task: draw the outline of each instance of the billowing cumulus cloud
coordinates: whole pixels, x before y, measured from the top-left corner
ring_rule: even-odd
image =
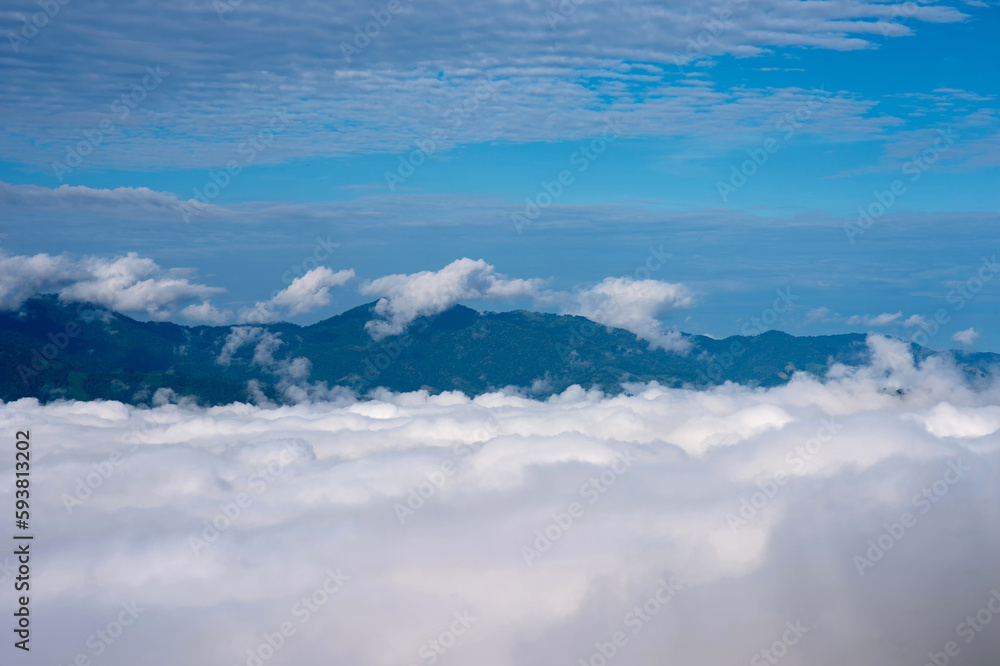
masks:
[[[572,304],[564,309],[564,313],[579,315],[607,326],[624,329],[634,333],[641,339],[649,341],[651,347],[683,352],[690,348],[690,343],[686,342],[679,331],[668,329],[660,318],[677,309],[691,307],[695,301],[693,294],[684,285],[652,280],[639,280],[623,277],[619,278],[607,278],[591,288],[580,290],[572,295]]]
[[[335,287],[342,286],[355,277],[354,271],[350,269],[335,272],[324,266],[309,271],[304,275],[293,280],[291,284],[272,299],[272,304],[288,308],[290,316],[307,312],[317,307],[329,305],[331,301],[329,290]]]
[[[790,665],[922,664],[953,640],[965,664],[987,664],[1000,650],[1000,579],[993,564],[1000,555],[998,386],[971,390],[956,369],[935,358],[917,366],[899,342],[872,337],[873,365],[863,368],[836,367],[824,381],[799,373],[785,386],[762,391],[727,385],[703,393],[637,385],[633,394],[611,397],[575,388],[542,403],[504,392],[479,396],[384,393],[361,403],[349,397],[273,408],[236,404],[206,409],[170,403],[146,410],[108,402],[38,404],[30,399],[0,406],[0,424],[6,432],[31,428],[34,520],[43,539],[34,553],[32,610],[37,632],[59,638],[32,643],[32,663],[71,663],[78,653],[108,666],[179,664],[394,664],[447,663],[489,666],[597,663],[614,649],[616,664],[767,663],[763,649]],[[11,484],[0,484],[2,502],[13,505]],[[13,478],[13,459],[3,459],[0,474]],[[11,618],[11,595],[3,595],[3,612]]]
[[[193,284],[184,276],[184,270],[162,270],[152,259],[139,257],[135,252],[110,260],[89,257],[81,262],[81,266],[88,274],[87,278],[77,281],[59,292],[61,300],[94,302],[120,312],[142,312],[155,319],[166,319],[170,314],[170,307],[194,298],[207,296],[224,290],[219,288]]]
[[[234,314],[228,310],[223,311],[218,309],[208,300],[198,304],[192,304],[182,309],[179,313],[190,321],[200,324],[209,324],[216,325],[225,323],[231,319]]]
[[[335,272],[326,266],[320,266],[307,272],[303,275],[294,279],[288,287],[281,291],[268,301],[257,302],[253,307],[246,309],[240,313],[240,323],[267,323],[279,320],[278,307],[286,308],[288,316],[293,316],[311,311],[316,308],[328,305],[333,301],[329,293],[330,289],[344,285],[356,276],[352,268]]]
[[[966,347],[972,347],[981,335],[975,330],[974,326],[970,328],[956,332],[952,337],[952,341],[959,343]]]
[[[382,296],[373,310],[377,317],[364,326],[375,340],[402,333],[415,318],[443,312],[463,300],[480,299],[507,301],[536,296],[542,283],[541,279],[509,279],[495,271],[495,267],[482,260],[462,258],[437,271],[424,271],[412,274],[392,274],[362,284],[361,293]]]
[[[189,279],[190,271],[179,269],[163,269],[152,260],[133,253],[109,259],[89,256],[77,262],[64,256],[54,257],[44,254],[29,256],[0,254],[0,308],[10,310],[19,308],[28,298],[45,293],[57,293],[61,300],[69,302],[92,302],[120,312],[141,313],[158,320],[166,320],[177,305],[223,291],[219,288],[193,283]]]
[[[33,256],[17,255],[10,255],[0,252],[0,309],[11,310],[20,308],[24,301],[38,294],[55,290],[70,283],[76,278],[82,276],[82,271],[70,260],[62,256],[51,256],[47,254],[38,254]]]

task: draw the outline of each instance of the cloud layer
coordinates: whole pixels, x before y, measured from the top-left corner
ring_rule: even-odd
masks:
[[[45,538],[33,561],[33,607],[39,631],[53,637],[32,646],[37,663],[70,663],[80,653],[113,666],[185,664],[276,664],[426,664],[479,664],[483,666],[600,663],[591,656],[615,648],[617,664],[748,663],[764,649],[783,652],[782,664],[921,664],[954,640],[965,663],[985,663],[1000,650],[1000,617],[969,629],[998,587],[1000,430],[997,387],[973,391],[940,359],[915,367],[904,345],[872,337],[873,366],[835,369],[825,383],[799,374],[787,386],[765,391],[726,386],[705,393],[637,386],[634,395],[611,398],[573,388],[543,403],[500,392],[470,400],[459,394],[384,394],[369,402],[350,399],[269,409],[237,404],[209,409],[167,404],[150,410],[103,402],[38,404],[28,399],[0,407],[0,422],[7,431],[31,428],[35,519]],[[109,645],[94,637],[121,616],[123,603],[141,611]],[[0,485],[3,506],[14,503],[10,483]],[[12,478],[12,460],[2,461],[0,473]]]
[[[182,269],[163,269],[152,260],[133,253],[113,258],[88,257],[75,261],[65,256],[33,255],[10,255],[0,252],[0,309],[9,310],[18,309],[28,298],[45,293],[58,293],[60,300],[71,302],[91,302],[119,312],[144,314],[155,320],[166,320],[172,313],[174,306],[196,298],[201,298],[223,291],[219,288],[193,283],[189,279],[190,272]]]
[[[885,40],[916,34],[926,23],[954,23],[970,18],[966,11],[942,4],[827,0],[804,6],[791,0],[667,3],[638,0],[620,3],[611,13],[602,5],[534,0],[514,5],[496,0],[458,10],[445,1],[401,2],[398,13],[358,0],[328,5],[298,1],[279,6],[223,1],[132,15],[116,2],[99,3],[100,23],[63,11],[34,38],[8,55],[0,95],[13,120],[0,145],[6,154],[20,155],[48,169],[83,152],[86,165],[146,166],[151,163],[215,168],[241,156],[237,148],[269,123],[276,111],[287,112],[291,121],[265,149],[253,151],[255,162],[274,162],[292,157],[400,151],[428,138],[435,127],[448,129],[445,144],[491,141],[544,141],[589,136],[609,112],[622,113],[630,136],[711,136],[724,132],[730,142],[750,126],[768,125],[810,95],[797,87],[720,90],[702,79],[711,58],[723,55],[750,57],[796,47],[849,51],[874,48]],[[876,102],[842,92],[830,96],[813,132],[859,140],[876,136],[899,120],[867,116]],[[3,34],[17,34],[38,5],[24,2],[0,21]],[[484,83],[497,89],[484,101],[476,92]],[[52,61],[61,62],[60,77],[49,76]],[[466,122],[471,108],[476,122],[451,123],[459,115]],[[96,43],[89,37],[96,29],[106,38]]]

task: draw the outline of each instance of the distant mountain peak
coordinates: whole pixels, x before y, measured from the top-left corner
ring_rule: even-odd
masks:
[[[352,390],[362,395],[380,386],[397,391],[462,391],[472,395],[509,386],[534,387],[539,396],[560,392],[575,384],[617,393],[627,383],[656,381],[665,386],[705,387],[729,381],[755,386],[774,386],[787,381],[794,372],[825,373],[832,362],[859,366],[870,358],[863,334],[799,337],[773,329],[752,337],[738,336],[718,340],[705,336],[684,334],[694,347],[686,355],[654,348],[628,331],[597,324],[581,326],[582,317],[519,310],[481,313],[462,304],[412,322],[405,334],[374,341],[364,325],[373,318],[374,301],[306,327],[285,323],[239,326],[185,326],[168,322],[143,322],[87,304],[64,304],[52,296],[29,300],[19,312],[0,312],[0,398],[7,401],[29,396],[47,401],[61,398],[108,399],[147,404],[160,388],[211,405],[252,399],[251,381],[272,401],[281,402],[294,385],[306,391]],[[992,354],[963,354],[960,360],[971,376],[987,374],[1000,358]],[[934,352],[911,345],[918,359]],[[253,335],[232,329],[254,328]]]

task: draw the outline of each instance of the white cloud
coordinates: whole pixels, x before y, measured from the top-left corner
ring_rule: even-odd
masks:
[[[308,312],[315,308],[329,305],[332,300],[328,292],[331,288],[342,286],[355,277],[354,269],[341,270],[335,273],[328,267],[320,266],[293,280],[290,285],[268,301],[257,302],[253,307],[242,311],[239,318],[241,323],[261,324],[277,321],[279,317],[275,307],[287,307],[289,317]]]
[[[563,314],[579,315],[601,324],[630,331],[656,348],[685,352],[690,346],[679,331],[669,329],[659,318],[677,309],[691,307],[694,303],[694,296],[684,285],[651,280],[637,280],[630,278],[607,278],[595,286],[573,292],[541,291],[542,279],[509,279],[495,271],[495,267],[481,260],[462,258],[435,272],[429,271],[406,275],[391,275],[363,283],[361,293],[384,296],[373,309],[377,317],[364,326],[374,339],[401,334],[415,318],[440,313],[466,299],[480,299],[506,301],[522,298],[534,298],[540,305],[557,307]]]
[[[971,328],[956,332],[951,338],[953,341],[961,344],[965,347],[972,347],[981,335],[976,331],[974,327],[969,327]]]
[[[271,303],[278,306],[289,308],[289,315],[295,315],[307,312],[315,308],[329,305],[332,301],[328,291],[334,287],[342,286],[355,277],[355,272],[351,269],[339,271],[335,273],[327,267],[321,266],[306,273],[302,276],[293,280],[291,284],[272,299]]]
[[[216,325],[223,324],[232,319],[233,314],[230,310],[221,311],[210,303],[209,299],[200,304],[192,304],[182,309],[179,313],[190,321],[202,324],[209,324]]]
[[[100,657],[104,666],[147,664],[149,645],[157,645],[159,662],[195,666],[244,663],[288,619],[296,630],[266,663],[403,664],[422,661],[418,651],[449,628],[456,612],[468,611],[477,621],[441,659],[480,666],[537,666],[584,661],[618,630],[628,636],[627,663],[747,663],[797,621],[810,630],[785,656],[789,664],[878,666],[926,662],[926,654],[955,639],[956,626],[985,606],[999,582],[984,561],[1000,538],[995,470],[1000,463],[1000,389],[972,390],[939,358],[915,367],[891,341],[873,336],[874,366],[836,369],[824,383],[800,373],[788,385],[763,391],[729,385],[705,393],[640,386],[634,396],[610,397],[574,388],[543,403],[500,392],[470,399],[458,394],[384,394],[367,403],[347,399],[266,409],[240,403],[207,409],[170,403],[146,410],[109,402],[56,402],[43,406],[31,399],[0,405],[0,429],[11,432],[31,424],[35,489],[32,508],[45,519],[47,546],[32,560],[40,585],[33,601],[46,609],[46,630],[60,639],[31,645],[39,663],[64,663],[134,599],[143,613]],[[684,587],[635,634],[625,620],[671,575]],[[303,622],[291,610],[338,569],[350,578]],[[960,648],[967,663],[989,663],[1000,650],[1000,634],[988,628]],[[96,467],[113,471],[88,488]],[[885,392],[886,385],[906,387],[906,395]],[[877,559],[859,575],[858,559]],[[0,494],[11,502],[13,488],[3,483]],[[529,567],[523,549],[539,550]],[[906,513],[916,526],[898,528]]]
[[[462,258],[437,271],[424,271],[412,274],[393,274],[363,283],[361,290],[362,294],[382,296],[373,310],[378,317],[364,325],[375,340],[404,332],[409,324],[419,317],[438,314],[467,299],[481,299],[506,301],[535,296],[542,283],[541,279],[508,279],[495,271],[495,267],[482,260]]]
[[[269,302],[262,301],[249,308],[245,308],[240,311],[238,319],[239,323],[250,324],[259,324],[276,322],[279,318],[278,314]]]
[[[274,388],[288,403],[308,403],[349,394],[349,390],[338,387],[328,388],[325,382],[309,382],[313,364],[308,358],[276,359],[273,354],[284,344],[280,334],[261,327],[233,326],[215,362],[226,367],[231,365],[237,352],[244,346],[253,345],[253,354],[248,363],[261,367],[278,378]],[[272,407],[273,403],[266,395],[263,384],[258,379],[251,379],[248,383],[248,393],[256,405]]]
[[[928,325],[928,321],[922,315],[914,314],[909,317],[903,322],[903,326],[907,328],[916,327],[926,328]]]
[[[171,315],[171,307],[192,299],[205,297],[224,290],[218,288],[190,283],[183,275],[185,271],[161,269],[152,259],[139,257],[135,252],[110,260],[99,258],[86,258],[80,262],[80,267],[88,274],[87,278],[78,281],[58,292],[61,300],[73,302],[85,301],[99,304],[119,312],[143,312],[156,320],[165,320]]]
[[[137,219],[154,219],[181,222],[184,218],[182,212],[185,206],[197,206],[199,215],[206,218],[234,217],[229,211],[218,206],[190,200],[184,201],[172,193],[154,190],[146,187],[121,187],[110,189],[63,185],[53,188],[27,184],[12,184],[0,181],[0,204],[6,207],[28,209],[35,211],[48,211],[59,214],[88,215],[132,220]]]
[[[885,327],[896,323],[903,316],[901,311],[894,313],[883,313],[875,316],[869,315],[854,315],[848,318],[846,323],[851,326],[859,325],[869,327]]]
[[[25,300],[39,294],[58,290],[82,275],[75,263],[63,256],[54,257],[46,254],[40,254],[32,256],[10,255],[0,252],[0,310],[14,310],[20,308]]]
[[[637,280],[625,277],[609,278],[592,287],[578,291],[571,295],[573,303],[564,309],[564,313],[579,315],[607,326],[624,329],[651,343],[650,347],[682,352],[690,348],[690,343],[683,339],[680,331],[668,329],[660,318],[677,309],[691,307],[695,302],[693,294],[684,285],[653,280]]]
[[[806,323],[823,322],[830,322],[839,319],[840,315],[833,312],[829,307],[824,306],[812,309],[806,313],[805,319]]]
[[[226,367],[230,365],[236,352],[246,344],[256,344],[252,363],[265,367],[271,366],[275,361],[273,354],[281,345],[280,335],[271,332],[261,327],[233,326],[215,362]]]
[[[132,313],[143,313],[154,319],[163,320],[170,316],[174,307],[197,298],[203,298],[224,290],[190,282],[187,276],[191,271],[176,269],[162,269],[152,259],[140,257],[135,252],[111,259],[88,257],[76,262],[64,256],[54,257],[44,254],[29,256],[0,254],[0,309],[17,309],[30,297],[46,293],[58,293],[60,300],[68,302],[91,302],[119,312]]]
[[[723,125],[731,136],[748,127],[768,127],[791,107],[781,96],[795,90],[733,88],[722,105],[712,104],[712,94],[681,75],[677,65],[729,55],[742,58],[799,48],[845,51],[874,48],[886,39],[916,34],[923,22],[959,22],[969,15],[943,4],[832,0],[811,5],[785,0],[764,3],[746,2],[665,4],[651,0],[622,1],[612,14],[599,5],[575,5],[554,27],[549,18],[570,5],[532,0],[517,5],[491,0],[457,16],[446,0],[410,4],[372,39],[372,44],[348,60],[342,51],[373,18],[370,2],[345,0],[331,13],[299,0],[279,5],[225,6],[225,33],[212,7],[197,5],[104,22],[105,39],[98,44],[87,42],[87,26],[53,20],[45,29],[49,50],[23,49],[9,65],[2,83],[8,118],[19,131],[0,134],[0,152],[23,155],[49,169],[52,161],[65,161],[68,149],[109,119],[115,126],[86,157],[88,165],[179,165],[215,168],[232,157],[250,129],[265,127],[274,108],[287,105],[296,123],[255,159],[275,162],[295,156],[399,151],[441,126],[441,112],[469,101],[480,81],[504,81],[504,102],[491,109],[477,108],[476,122],[466,122],[448,139],[458,142],[557,140],[578,139],[594,129],[593,117],[613,107],[631,116],[625,124],[639,133],[712,137],[711,126]],[[859,128],[866,137],[899,119],[828,105],[800,131],[811,132],[815,123],[851,136]],[[146,63],[161,62],[171,75],[122,121],[107,106],[144,78]],[[137,33],[146,47],[141,64],[129,58]],[[44,76],[51,58],[61,63],[65,77]],[[858,102],[848,93],[837,97],[850,108]],[[720,11],[728,12],[724,27],[718,28]],[[260,31],[259,25],[281,26],[280,30]],[[219,121],[220,108],[232,122]]]

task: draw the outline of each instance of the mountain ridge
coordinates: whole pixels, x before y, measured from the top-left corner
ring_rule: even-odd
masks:
[[[254,399],[287,402],[291,396],[317,395],[339,385],[362,395],[380,386],[395,391],[427,390],[433,392],[456,390],[473,395],[510,386],[523,387],[530,396],[545,397],[575,384],[617,394],[631,383],[656,381],[666,386],[702,388],[730,381],[751,386],[774,386],[785,382],[794,370],[823,374],[832,362],[858,366],[869,360],[865,334],[795,336],[773,329],[754,336],[732,336],[722,339],[682,334],[692,349],[685,355],[653,348],[626,330],[607,327],[582,317],[526,311],[480,312],[459,304],[435,316],[418,318],[403,334],[374,342],[364,328],[374,303],[359,306],[307,326],[288,323],[186,326],[170,322],[145,322],[89,304],[65,304],[50,296],[28,300],[18,312],[0,312],[0,398],[6,402],[30,396],[45,402],[62,398],[83,400],[104,399],[148,405],[159,396],[187,397],[207,406]],[[947,352],[952,354],[971,378],[983,376],[1000,364],[1000,354]],[[938,352],[910,343],[916,358],[921,359]]]

